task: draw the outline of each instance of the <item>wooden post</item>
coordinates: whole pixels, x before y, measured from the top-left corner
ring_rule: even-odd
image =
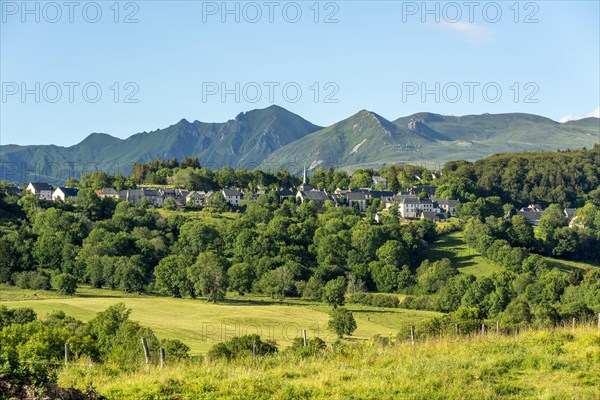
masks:
[[[499,333],[499,320],[497,320],[496,327],[496,335],[500,334]]]
[[[161,369],[164,368],[165,364],[165,352],[164,348],[161,347],[159,350],[160,358]]]
[[[576,319],[577,318],[573,317],[572,322],[572,328],[575,329],[576,323]]]
[[[457,322],[455,325],[455,332],[458,337],[459,334],[459,325]]]
[[[307,345],[307,335],[306,330],[303,330],[303,346],[306,347]]]
[[[598,330],[600,333],[600,313],[598,313]]]
[[[256,357],[256,341],[254,341],[253,344],[252,351],[253,355],[253,359],[257,358]]]
[[[146,364],[150,364],[150,355],[146,339],[143,337],[142,336],[141,341],[145,357]]]
[[[65,359],[65,365],[68,365],[70,360],[70,347],[69,343],[65,343],[64,351]]]
[[[89,388],[92,389],[93,387],[93,377],[92,372],[93,364],[90,360],[89,367]]]
[[[482,324],[481,331],[482,336],[486,335],[485,334],[485,324]]]
[[[410,326],[411,342],[414,347],[415,342],[414,337],[414,326]]]

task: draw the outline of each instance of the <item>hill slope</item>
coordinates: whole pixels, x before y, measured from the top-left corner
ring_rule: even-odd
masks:
[[[166,128],[134,135],[124,140],[100,133],[93,133],[80,143],[70,147],[0,145],[0,179],[17,182],[37,179],[59,184],[72,175],[78,176],[83,171],[103,170],[109,173],[121,172],[128,175],[133,163],[168,158],[199,157],[203,165],[218,169],[226,165],[240,168],[287,169],[294,173],[300,171],[305,163],[312,168],[319,164],[353,169],[366,166],[377,167],[392,163],[410,162],[443,163],[451,159],[463,159],[472,161],[500,152],[515,152],[590,147],[600,141],[600,121],[597,117],[561,123],[540,116],[520,113],[471,115],[457,117],[428,113],[420,113],[390,121],[373,112],[363,110],[352,116],[323,129],[278,106],[241,113],[234,119],[221,123],[190,122],[184,119]]]
[[[71,147],[47,146],[23,146],[9,145],[0,147],[0,162],[9,164],[1,179],[18,182],[30,180],[24,174],[47,174],[50,182],[61,182],[68,178],[71,171],[77,176],[83,171],[103,170],[110,173],[120,172],[128,174],[134,162],[142,162],[162,158],[182,158],[186,156],[198,156],[203,164],[217,168],[226,165],[249,168],[254,168],[275,150],[321,128],[278,106],[272,106],[265,109],[251,111],[239,114],[235,119],[222,123],[206,123],[198,121],[190,122],[184,119],[166,128],[150,132],[138,133],[124,140],[100,133],[93,133],[81,142]],[[27,172],[22,166],[27,165]]]
[[[292,162],[301,164],[307,162],[312,168],[319,164],[342,166],[376,162],[383,162],[402,158],[405,153],[418,153],[423,147],[435,145],[435,139],[396,125],[382,117],[372,112],[362,110],[353,116],[305,137],[277,150],[267,159],[267,163],[282,165]]]
[[[282,164],[289,160],[313,166],[317,163],[355,169],[359,167],[378,167],[392,163],[412,162],[427,163],[429,167],[454,159],[476,160],[500,152],[515,152],[590,147],[600,142],[600,121],[597,117],[562,124],[541,116],[520,113],[471,115],[458,117],[427,113],[418,113],[389,122],[373,113],[370,123],[367,117],[368,112],[363,111],[350,118],[311,134],[277,150],[267,159],[267,163]],[[357,151],[351,154],[352,146],[360,145]],[[379,118],[380,125],[374,122]]]

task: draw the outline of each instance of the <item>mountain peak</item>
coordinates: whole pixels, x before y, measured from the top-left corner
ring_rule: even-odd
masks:
[[[94,132],[89,135],[83,140],[75,146],[105,146],[117,143],[123,140],[105,133]]]

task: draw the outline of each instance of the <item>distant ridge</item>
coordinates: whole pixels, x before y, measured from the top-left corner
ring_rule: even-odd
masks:
[[[284,166],[296,174],[304,163],[311,166],[330,165],[352,169],[363,167],[376,167],[401,162],[442,164],[451,159],[475,160],[495,153],[591,147],[600,141],[600,121],[597,117],[562,123],[537,115],[517,113],[447,116],[425,112],[417,113],[390,121],[371,111],[363,110],[328,127],[320,127],[281,107],[274,105],[269,107],[240,113],[235,118],[225,122],[215,123],[182,120],[166,128],[135,134],[126,139],[120,139],[105,133],[92,133],[78,144],[68,147],[49,145],[34,145],[28,146],[8,145],[0,146],[1,179],[18,182],[29,180],[46,165],[65,166],[61,171],[49,173],[46,181],[60,183],[73,174],[78,177],[81,172],[100,169],[110,173],[119,172],[129,174],[133,162],[145,162],[157,159],[199,157],[201,164],[214,168],[223,167],[277,169]]]

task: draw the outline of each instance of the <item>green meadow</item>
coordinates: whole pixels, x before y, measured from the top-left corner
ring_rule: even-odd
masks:
[[[109,399],[169,400],[182,399],[427,399],[600,399],[600,335],[595,327],[579,327],[574,330],[567,328],[530,332],[517,336],[498,336],[450,338],[435,338],[416,342],[413,347],[410,342],[384,342],[375,340],[338,344],[307,357],[301,357],[284,351],[272,356],[239,359],[231,361],[167,361],[164,370],[155,365],[140,368],[134,372],[117,374],[100,366],[93,367],[92,386]],[[61,370],[58,382],[62,386],[86,389],[90,381],[89,368],[75,365]]]
[[[423,258],[427,258],[431,261],[436,261],[446,257],[451,260],[453,265],[457,267],[460,272],[471,274],[477,277],[489,276],[496,272],[503,271],[501,267],[485,258],[473,248],[468,247],[464,240],[462,231],[457,231],[440,236],[434,243],[430,244]]]
[[[319,337],[329,342],[335,340],[334,335],[326,329],[330,308],[324,304],[304,301],[296,299],[273,300],[269,297],[228,295],[228,300],[215,304],[197,299],[180,299],[142,295],[129,295],[119,292],[85,287],[79,288],[77,294],[71,297],[61,296],[54,292],[24,290],[0,284],[0,303],[10,308],[19,307],[31,307],[41,317],[50,312],[60,310],[80,320],[87,321],[111,305],[121,302],[132,310],[130,318],[144,326],[150,327],[159,338],[179,339],[191,347],[191,354],[204,354],[215,343],[240,335],[257,333],[266,339],[273,339],[280,345],[286,347],[306,329],[308,337]],[[352,336],[357,339],[367,339],[377,335],[387,336],[396,334],[399,328],[441,314],[433,312],[413,310],[378,308],[352,304],[348,304],[347,308],[354,312],[358,328]]]

